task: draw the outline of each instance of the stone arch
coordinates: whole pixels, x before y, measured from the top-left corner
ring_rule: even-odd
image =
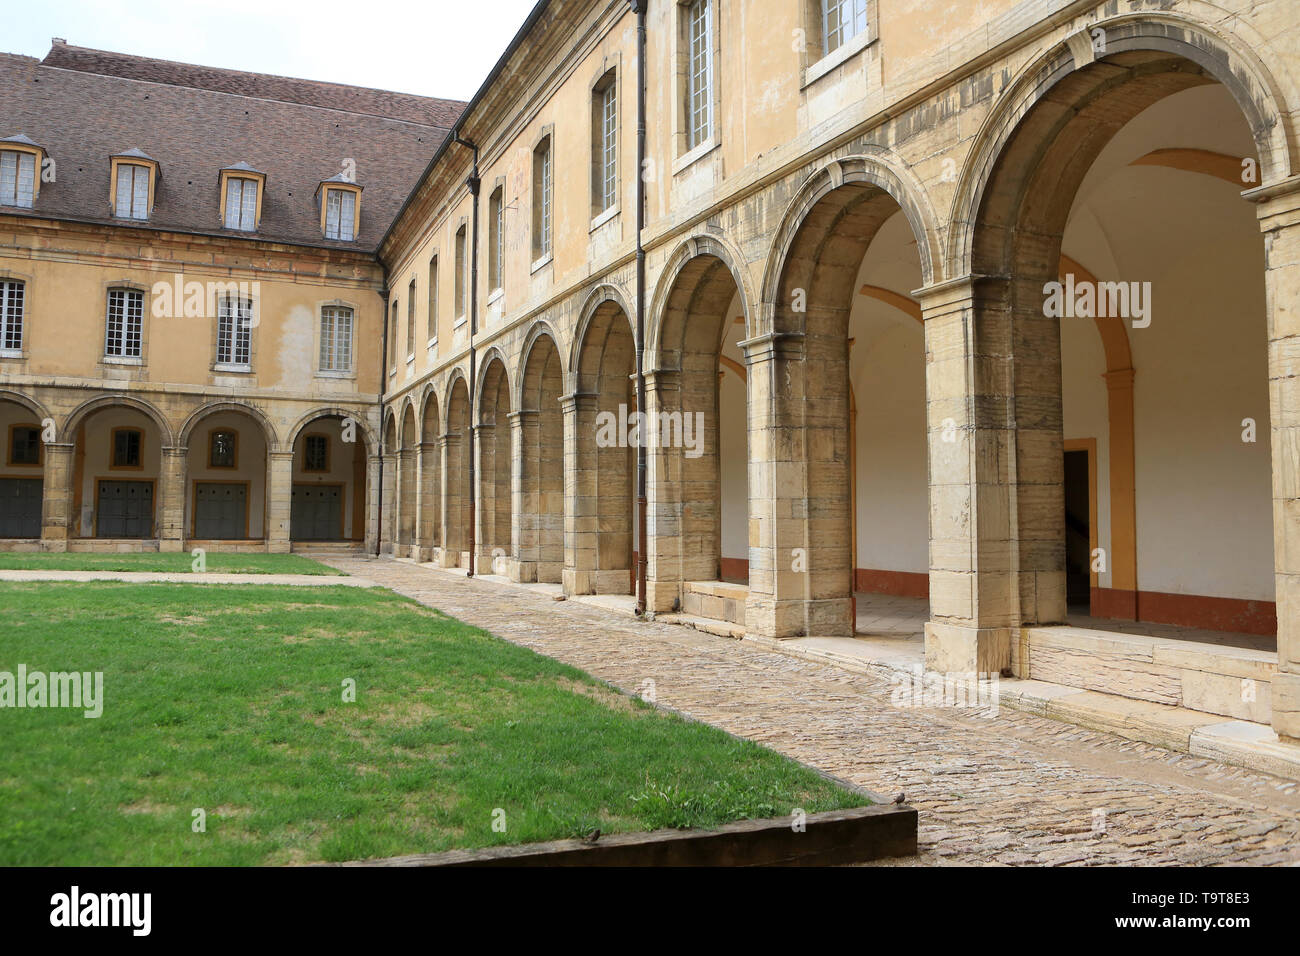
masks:
[[[584,299],[575,328],[567,364],[568,374],[568,391],[577,391],[580,387],[578,382],[580,357],[588,336],[591,324],[599,314],[606,314],[615,307],[626,319],[629,332],[635,340],[634,314],[625,295],[613,284],[605,282],[596,286]]]
[[[440,440],[443,447],[442,548],[439,563],[446,567],[468,567],[469,523],[470,421],[468,378],[462,369],[456,367],[448,378],[446,385],[444,432]]]
[[[128,395],[106,395],[87,400],[78,406],[65,419],[63,434],[72,435],[94,412],[111,407],[122,407],[135,409],[150,418],[157,427],[162,438],[162,447],[171,447],[176,445],[174,433],[170,424],[163,414],[152,404],[144,400]]]
[[[503,353],[495,347],[485,351],[479,382],[478,421],[475,426],[479,487],[477,517],[479,532],[476,538],[478,561],[475,567],[488,569],[487,573],[504,574],[512,551],[512,496],[513,450],[511,392],[508,370]]]
[[[696,234],[681,240],[669,256],[657,279],[648,306],[646,357],[649,368],[676,367],[673,363],[666,361],[663,355],[665,324],[668,318],[669,297],[682,278],[682,273],[703,257],[715,260],[726,268],[738,293],[745,321],[745,338],[755,334],[756,319],[755,300],[748,271],[743,265],[744,260],[725,238],[710,234]]]
[[[1195,72],[1184,67],[1184,84],[1219,81],[1232,95],[1250,127],[1258,153],[1262,186],[1288,178],[1295,167],[1288,145],[1286,113],[1277,105],[1285,101],[1275,80],[1259,58],[1208,23],[1173,14],[1144,12],[1099,21],[1051,48],[1021,71],[982,124],[960,175],[954,197],[946,256],[950,276],[978,273],[981,256],[976,250],[976,224],[994,182],[995,169],[1008,154],[1012,140],[1024,134],[1023,120],[1041,103],[1057,100],[1053,117],[1039,116],[1036,143],[1052,138],[1061,143],[1061,129],[1079,121],[1075,114],[1104,99],[1114,113],[1109,122],[1117,129],[1155,100],[1140,96],[1125,104],[1105,96],[1117,86],[1114,76],[1100,75],[1095,64],[1143,57],[1148,64],[1161,53],[1195,67]],[[1068,167],[1078,176],[1090,166],[1101,146],[1089,143]],[[1089,31],[1099,27],[1105,31],[1105,53],[1097,54]],[[1186,87],[1171,83],[1157,99]],[[1073,197],[1075,188],[1060,190]],[[1037,168],[1037,163],[1023,163],[1024,167]]]
[[[925,188],[909,167],[890,150],[869,145],[863,152],[827,161],[809,175],[788,205],[773,237],[761,286],[763,303],[778,302],[781,280],[791,247],[809,215],[827,195],[846,186],[855,186],[868,195],[874,190],[887,194],[903,212],[917,241],[924,283],[929,285],[942,279],[943,273],[940,254],[942,233]]]
[[[199,423],[209,416],[222,412],[230,412],[242,414],[250,418],[260,425],[269,451],[280,451],[279,437],[273,425],[262,410],[256,406],[247,403],[235,401],[216,401],[203,404],[194,410],[185,421],[179,433],[179,445],[188,446],[192,435]]]
[[[518,505],[515,516],[513,577],[517,580],[562,583],[565,544],[564,422],[560,404],[565,378],[562,356],[557,340],[550,328],[537,325],[529,338],[518,377],[519,392],[514,418],[519,440]]]
[[[52,417],[44,405],[34,398],[10,389],[0,389],[0,401],[8,401],[23,407],[32,413],[36,418],[38,422],[42,422],[46,419]]]
[[[290,430],[284,446],[289,449],[294,448],[303,431],[314,422],[323,418],[351,419],[365,442],[365,448],[368,454],[377,454],[378,443],[375,436],[367,422],[367,417],[365,413],[337,406],[323,406],[312,410],[300,417]],[[393,414],[390,409],[387,415]]]
[[[530,325],[520,352],[520,357],[515,377],[515,389],[512,395],[513,408],[523,409],[525,405],[523,395],[525,372],[533,350],[542,338],[549,338],[556,351],[562,382],[568,382],[568,370],[565,364],[565,356],[561,345],[562,339],[550,321],[540,317]]]
[[[270,490],[272,486],[271,454],[280,451],[276,430],[259,407],[239,401],[213,401],[201,405],[190,414],[179,432],[179,444],[187,449],[184,480],[187,536],[202,540],[216,540],[246,537],[257,539],[267,537],[270,523]],[[208,444],[194,445],[193,438],[200,426],[222,416],[235,428],[234,470],[213,469]],[[250,468],[250,452],[260,451],[260,467]],[[251,437],[234,420],[252,422]],[[241,525],[248,529],[245,535],[231,529]]]
[[[424,388],[421,395],[420,440],[418,447],[419,505],[417,520],[418,532],[419,560],[428,561],[433,557],[432,548],[441,541],[442,517],[442,458],[440,440],[442,427],[437,390],[430,385]]]
[[[510,364],[503,349],[498,345],[492,345],[483,350],[479,356],[476,386],[477,390],[475,405],[481,420],[483,413],[483,403],[485,399],[487,377],[485,373],[496,362],[500,367],[500,372],[506,391],[506,401],[509,406],[515,394],[515,390],[511,386],[511,378],[509,372]],[[498,383],[495,379],[493,383],[494,388]]]
[[[396,496],[397,522],[395,547],[403,557],[407,556],[415,540],[417,513],[416,474],[416,459],[419,430],[414,402],[408,397],[401,404],[401,413],[397,436],[397,479]]]

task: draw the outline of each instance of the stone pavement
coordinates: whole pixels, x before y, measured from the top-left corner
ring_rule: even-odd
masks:
[[[580,668],[633,694],[652,679],[658,702],[884,795],[903,792],[920,813],[920,855],[900,864],[1300,864],[1300,784],[1005,708],[992,718],[966,710],[893,707],[890,681],[678,626],[643,622],[577,601],[560,602],[540,591],[475,580],[400,561],[321,557],[326,563],[384,586],[521,645]]]
[[[335,586],[374,587],[377,583],[363,578],[341,575],[282,574],[194,572],[150,572],[38,569],[25,570],[0,570],[0,582],[39,582],[58,581],[77,582],[110,581],[137,583],[240,584],[298,586]]]

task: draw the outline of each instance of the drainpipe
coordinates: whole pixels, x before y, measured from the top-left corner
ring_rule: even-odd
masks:
[[[381,297],[383,320],[383,335],[381,347],[381,366],[377,402],[379,413],[379,433],[378,437],[379,469],[377,487],[377,523],[375,557],[380,557],[383,533],[383,506],[385,434],[384,421],[384,400],[387,384],[387,359],[389,336],[390,309],[387,297],[389,293],[387,285],[387,269],[384,265],[383,287],[376,292]]]
[[[473,156],[472,172],[466,183],[473,198],[470,265],[469,364],[468,397],[469,436],[468,507],[469,529],[469,565],[466,576],[474,578],[476,563],[476,489],[474,436],[475,432],[476,356],[475,341],[477,323],[479,216],[479,197],[480,187],[479,164],[479,150],[476,144],[463,138],[457,133],[454,137],[455,142],[472,150]]]
[[[628,0],[637,18],[637,146],[636,211],[636,388],[638,411],[646,426],[637,447],[636,471],[638,550],[636,615],[644,616],[647,609],[647,451],[648,431],[644,359],[646,273],[645,268],[645,252],[642,242],[645,206],[645,183],[643,172],[646,155],[646,18],[648,0]]]

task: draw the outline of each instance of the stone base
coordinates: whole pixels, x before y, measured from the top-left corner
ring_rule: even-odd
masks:
[[[830,637],[852,637],[854,632],[852,601],[849,597],[818,600],[795,599],[785,600],[773,599],[770,595],[757,593],[751,589],[745,601],[745,628],[747,633],[770,638],[788,638],[809,636]]]
[[[1009,674],[1011,670],[1011,630],[1007,628],[982,628],[927,621],[925,625],[925,670],[943,673],[990,673]]]
[[[1271,720],[1273,728],[1281,739],[1291,742],[1300,743],[1300,674],[1288,672],[1279,672],[1273,676],[1271,684]]]

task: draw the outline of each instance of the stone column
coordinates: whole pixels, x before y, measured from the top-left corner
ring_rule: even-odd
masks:
[[[508,570],[509,577],[515,582],[534,582],[538,580],[538,563],[540,559],[540,531],[539,416],[536,410],[522,410],[509,413],[511,429],[511,454],[513,463],[511,483],[512,506],[511,551]]]
[[[1300,175],[1246,194],[1258,203],[1258,215],[1265,238],[1266,296],[1268,315],[1270,400],[1278,671],[1271,684],[1272,725],[1281,738],[1300,744],[1300,378],[1295,373],[1300,364]]]
[[[941,672],[1003,672],[1021,666],[1020,625],[1063,621],[1065,613],[1063,513],[1063,468],[1059,363],[1059,325],[1041,314],[1041,283],[966,277],[920,290],[927,354],[927,418],[930,470],[930,620],[926,626],[926,667]]]
[[[268,464],[265,530],[268,553],[288,553],[291,549],[291,526],[293,451],[268,451]]]
[[[663,448],[656,441],[648,446],[647,471],[647,542],[643,545],[647,550],[647,610],[656,613],[666,613],[680,609],[683,576],[682,559],[682,512],[681,473],[682,457],[679,449]],[[675,369],[646,372],[647,421],[652,429],[660,413],[680,409],[680,374]]]
[[[73,443],[51,443],[44,444],[44,458],[41,545],[42,551],[63,552],[68,549],[68,540],[71,536],[72,502],[72,472],[75,447]]]
[[[463,485],[465,478],[461,464],[461,436],[456,433],[438,437],[442,472],[442,482],[440,506],[442,510],[442,535],[436,558],[437,563],[444,568],[458,568],[462,549],[468,544],[463,537]]]
[[[397,535],[399,524],[397,511],[399,495],[397,487],[399,483],[397,454],[388,450],[381,457],[380,465],[383,475],[382,506],[382,521],[383,529],[380,545],[381,552],[397,556]]]
[[[571,393],[560,398],[564,424],[564,492],[567,505],[565,512],[565,554],[562,582],[564,594],[596,594],[598,519],[596,473],[597,449],[595,444],[597,397],[589,393]]]
[[[178,552],[182,550],[185,536],[186,462],[187,448],[180,446],[168,446],[161,449],[160,472],[158,486],[157,514],[159,550],[163,552]]]
[[[394,544],[394,557],[411,558],[414,553],[414,542],[418,517],[417,483],[415,473],[415,453],[413,448],[402,447],[397,454],[396,522]]]
[[[417,445],[418,463],[418,479],[415,559],[421,563],[432,561],[434,549],[440,544],[438,535],[441,513],[441,476],[442,464],[437,441],[422,441]]]
[[[374,554],[379,532],[379,479],[383,463],[382,457],[377,454],[368,454],[366,461],[366,513],[364,517],[364,547],[367,554]]]

